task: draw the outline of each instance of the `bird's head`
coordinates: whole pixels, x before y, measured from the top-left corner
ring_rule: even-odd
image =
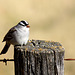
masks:
[[[22,26],[26,26],[26,28],[30,28],[29,23],[26,21],[23,20],[18,23],[18,24]]]

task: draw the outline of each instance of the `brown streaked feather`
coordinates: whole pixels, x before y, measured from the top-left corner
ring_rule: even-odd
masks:
[[[11,40],[13,38],[11,34],[17,30],[13,27],[14,28],[11,28],[5,36],[2,42]]]

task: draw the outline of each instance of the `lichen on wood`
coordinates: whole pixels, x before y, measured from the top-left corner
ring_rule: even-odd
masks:
[[[15,66],[15,75],[64,75],[64,61],[63,63],[64,59],[64,49],[60,43],[58,42],[49,41],[39,40],[29,40],[29,41],[26,46],[15,46],[14,49]]]

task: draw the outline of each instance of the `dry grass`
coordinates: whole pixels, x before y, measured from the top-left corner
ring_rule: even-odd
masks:
[[[25,20],[29,21],[30,25],[31,25],[30,34],[30,39],[38,39],[51,40],[60,42],[65,48],[65,58],[70,58],[68,57],[74,58],[75,56],[74,50],[75,48],[75,43],[74,45],[75,41],[75,1],[73,0],[56,0],[58,1],[52,0],[30,0],[32,1],[26,0],[0,0],[0,47],[1,51],[4,45],[5,44],[1,42],[4,36],[10,28],[19,22],[19,21],[24,19]],[[2,63],[0,61],[0,75],[14,75],[14,64],[10,62],[9,61],[8,66],[6,66]],[[65,75],[73,75],[75,74],[74,69],[75,71],[75,62],[65,62]],[[0,56],[0,58],[5,58],[3,57],[9,58],[13,58],[13,50],[12,48],[14,47],[11,47],[6,55],[4,55]]]

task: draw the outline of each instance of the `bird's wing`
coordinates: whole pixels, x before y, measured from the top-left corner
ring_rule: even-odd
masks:
[[[14,26],[13,28],[11,28],[5,36],[2,42],[11,40],[13,37],[11,34],[15,32],[16,30]]]

